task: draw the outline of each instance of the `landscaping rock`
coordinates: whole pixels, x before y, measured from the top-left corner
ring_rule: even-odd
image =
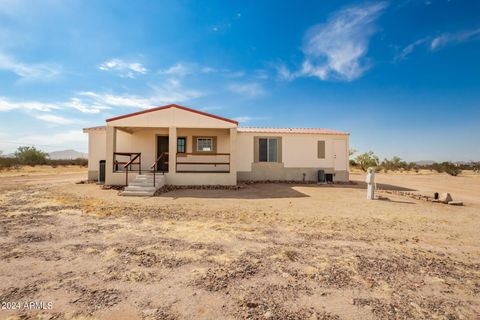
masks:
[[[463,206],[463,202],[457,201],[449,201],[448,204],[450,205],[459,206]]]
[[[441,201],[447,203],[451,202],[452,200],[453,202],[453,199],[450,194],[451,193],[446,192],[448,193],[444,193],[441,198]]]

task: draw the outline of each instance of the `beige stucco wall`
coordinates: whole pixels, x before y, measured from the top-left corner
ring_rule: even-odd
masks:
[[[232,153],[230,146],[230,131],[235,129],[221,129],[177,128],[144,128],[134,127],[132,134],[118,129],[116,131],[116,141],[115,148],[116,152],[137,152],[141,153],[142,170],[147,171],[156,159],[157,151],[157,135],[164,135],[173,137],[173,133],[176,132],[176,137],[186,137],[187,141],[187,153],[193,153],[193,137],[216,137],[216,153]],[[178,173],[174,172],[175,164],[175,160],[172,152],[172,158],[169,159],[170,165],[170,171],[167,175],[167,184],[186,184],[191,185],[212,184],[210,185],[222,184],[231,185],[236,183],[236,173],[232,171],[229,173]],[[125,173],[112,172],[112,166],[107,166],[107,184],[116,185],[125,185]],[[215,156],[214,158],[206,156],[202,156],[187,160],[181,159],[184,161],[200,161],[204,158],[210,161],[225,161],[229,158],[226,156]],[[212,171],[225,171],[229,166],[216,166],[218,167],[207,168]],[[195,166],[180,165],[179,170],[189,170]],[[170,149],[176,148],[176,138],[170,140]],[[129,175],[129,181],[133,180],[137,173],[131,172]],[[128,160],[128,157],[117,156],[118,161]],[[110,127],[112,131],[114,127]],[[197,165],[195,169],[199,169]]]
[[[237,143],[238,158],[237,156],[239,180],[302,180],[304,172],[306,176],[306,180],[315,180],[317,169],[324,169],[326,173],[336,173],[335,181],[344,181],[348,180],[348,135],[332,135],[310,134],[288,133],[266,133],[238,132]],[[282,163],[254,163],[254,137],[282,137],[282,156],[281,154]],[[319,141],[325,141],[325,158],[319,160],[317,146]]]
[[[89,130],[88,133],[88,180],[98,180],[99,162],[101,160],[106,160],[106,130]]]
[[[210,117],[181,109],[172,107],[170,108],[152,112],[145,113],[108,122],[106,126],[146,127],[158,127],[197,128],[235,128],[237,125],[233,123]]]

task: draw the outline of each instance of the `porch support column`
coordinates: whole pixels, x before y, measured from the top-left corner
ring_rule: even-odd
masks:
[[[113,160],[114,158],[113,153],[116,152],[116,139],[117,131],[116,127],[112,126],[106,126],[106,153],[105,158],[106,162],[105,173],[105,185],[111,185],[116,183],[112,180],[113,165]]]
[[[230,140],[230,174],[232,177],[232,184],[236,185],[237,183],[237,128],[230,128],[230,136],[229,134]]]
[[[169,127],[169,174],[176,173],[176,164],[177,144],[177,128],[175,127]]]

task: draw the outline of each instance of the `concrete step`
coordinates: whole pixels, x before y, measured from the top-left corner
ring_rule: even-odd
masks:
[[[154,179],[153,177],[136,177],[135,180],[143,181],[144,180],[153,181]],[[159,181],[160,180],[165,180],[165,177],[156,177],[155,176],[155,180]]]
[[[153,183],[154,179],[136,179],[131,182],[146,183]],[[164,183],[165,181],[165,179],[155,179],[155,182],[158,183]]]
[[[149,187],[154,187],[153,184],[153,182],[147,182],[149,183],[143,182],[134,181],[134,182],[129,183],[129,186]],[[158,182],[158,180],[155,184],[155,187],[159,188],[165,185],[163,182]]]
[[[128,186],[124,190],[120,195],[125,196],[153,196],[158,189],[165,185],[166,179],[165,175],[160,174],[156,174],[154,180],[153,173],[144,173],[136,176],[134,181],[130,182]],[[152,185],[155,180],[155,187]]]
[[[153,196],[155,192],[156,191],[150,192],[152,191],[124,191],[119,194],[122,196]]]
[[[158,188],[159,187],[147,186],[140,186],[130,185],[126,187],[125,187],[124,191],[138,191],[155,192]]]
[[[135,179],[149,179],[153,180],[154,178],[153,176],[145,176],[141,175],[143,176],[136,176]],[[159,175],[161,176],[156,175],[158,176],[155,176],[155,179],[165,179],[165,176]]]

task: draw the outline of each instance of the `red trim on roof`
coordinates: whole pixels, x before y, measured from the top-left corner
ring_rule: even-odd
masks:
[[[237,121],[222,117],[211,114],[201,111],[182,106],[174,104],[169,104],[171,105],[162,106],[137,112],[132,113],[119,116],[112,118],[106,120],[106,122],[109,122],[121,119],[138,115],[151,112],[162,110],[174,107],[180,109],[191,112],[206,116],[238,125]]]

